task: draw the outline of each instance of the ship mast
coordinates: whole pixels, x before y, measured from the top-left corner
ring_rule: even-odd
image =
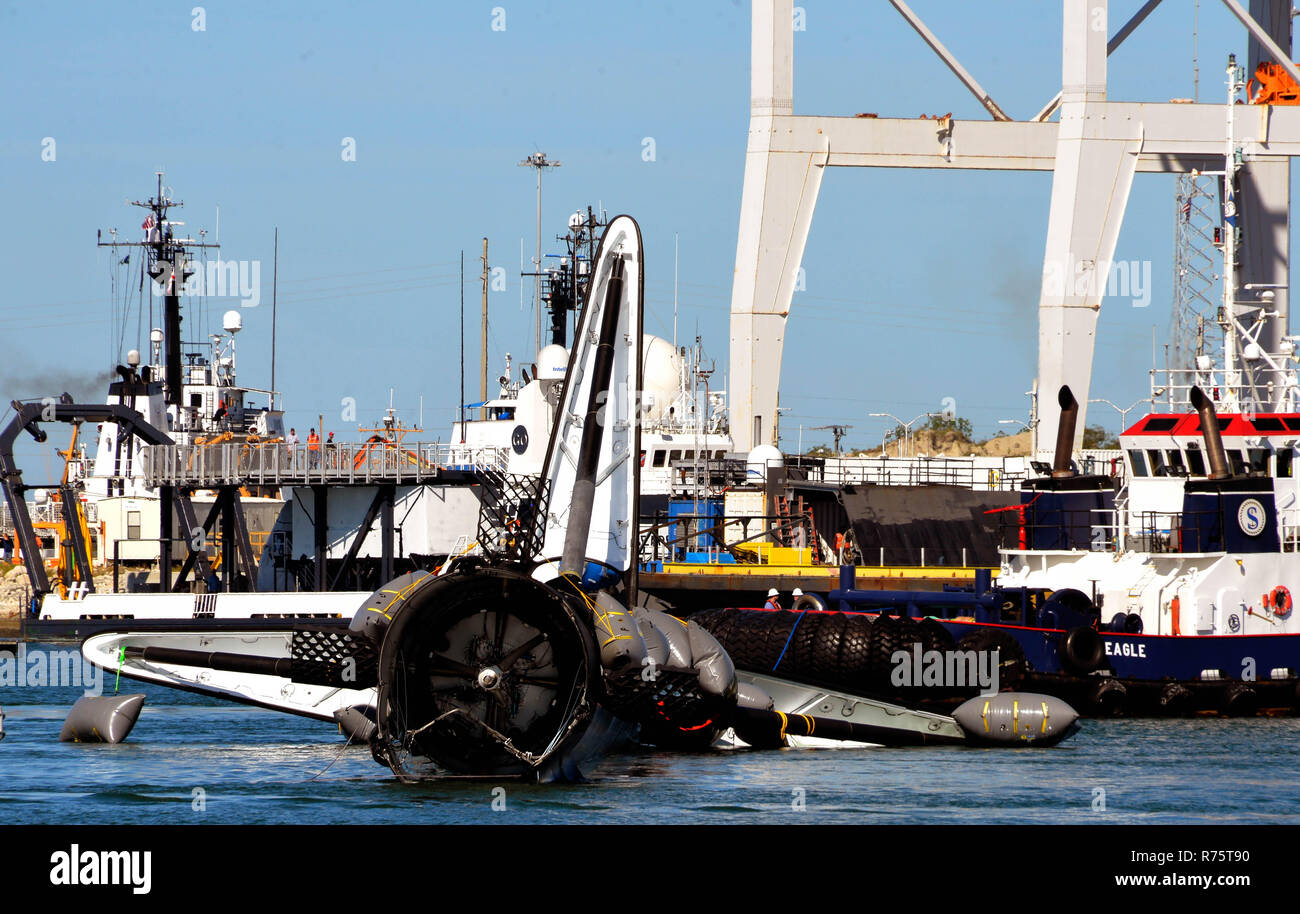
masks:
[[[1221,318],[1224,334],[1224,375],[1227,399],[1235,408],[1239,408],[1244,385],[1240,367],[1240,354],[1236,322],[1236,270],[1238,225],[1236,199],[1236,188],[1239,151],[1235,145],[1234,128],[1236,100],[1242,85],[1242,69],[1236,62],[1235,55],[1229,55],[1227,70],[1227,84],[1228,88],[1225,161],[1223,179],[1223,279],[1222,283],[1223,313]]]
[[[146,237],[140,242],[98,241],[98,246],[119,247],[138,247],[147,250],[147,271],[153,282],[164,287],[164,358],[165,404],[179,409],[182,404],[181,325],[180,300],[181,288],[192,273],[186,255],[189,248],[219,248],[219,243],[207,243],[188,238],[176,238],[172,227],[184,224],[168,221],[169,208],[183,206],[183,201],[174,201],[166,193],[163,184],[164,172],[156,172],[157,194],[145,201],[129,201],[133,205],[149,211],[142,226]]]

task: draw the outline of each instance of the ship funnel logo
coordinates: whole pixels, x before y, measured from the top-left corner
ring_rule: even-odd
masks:
[[[1243,501],[1239,507],[1237,518],[1239,527],[1243,533],[1249,536],[1257,536],[1263,531],[1266,519],[1266,513],[1263,505],[1259,500],[1252,498]]]

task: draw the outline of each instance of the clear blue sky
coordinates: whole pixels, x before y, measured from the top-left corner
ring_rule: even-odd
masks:
[[[550,240],[573,210],[596,203],[639,219],[648,245],[648,331],[671,336],[674,232],[681,249],[679,339],[700,335],[723,373],[728,356],[728,314],[748,118],[749,4],[741,0],[617,3],[485,2],[364,4],[206,3],[205,31],[193,31],[192,3],[7,4],[0,9],[0,189],[5,205],[0,382],[4,399],[40,394],[103,372],[136,343],[134,314],[119,348],[114,329],[110,257],[95,247],[95,231],[115,227],[138,238],[141,213],[123,202],[150,194],[158,168],[186,205],[177,216],[213,235],[218,205],[223,258],[263,261],[262,307],[244,310],[240,380],[259,388],[269,383],[272,232],[280,231],[279,389],[299,433],[324,412],[327,426],[353,434],[339,415],[343,398],[355,397],[362,422],[378,419],[393,388],[404,417],[413,422],[421,395],[429,438],[448,435],[459,388],[457,260],[465,250],[469,400],[477,394],[478,259],[482,236],[508,275],[508,290],[492,294],[491,376],[507,350],[531,362],[533,315],[520,311],[519,247],[534,248],[534,173],[515,164],[537,149],[564,163],[546,176],[543,235]],[[840,169],[826,175],[805,258],[807,289],[794,298],[781,384],[785,444],[793,451],[798,425],[852,424],[847,446],[876,444],[888,426],[870,411],[912,416],[952,398],[981,435],[993,434],[1001,418],[1025,418],[1035,362],[1036,308],[1051,175]],[[806,26],[795,41],[795,108],[798,113],[987,116],[887,3],[805,1]],[[1060,88],[1060,3],[1050,0],[981,3],[914,0],[915,9],[1013,117],[1029,118]],[[1103,308],[1093,394],[1126,404],[1145,394],[1153,325],[1162,344],[1168,334],[1172,263],[1173,177],[1138,175],[1116,258],[1153,262],[1152,305]],[[1160,101],[1192,95],[1192,0],[1169,0],[1111,59],[1111,97]],[[1226,54],[1245,54],[1245,33],[1216,1],[1200,9],[1201,99],[1221,100]],[[1112,33],[1140,2],[1112,0]],[[1098,405],[1089,418],[1116,427],[1116,413]],[[342,138],[355,138],[356,162],[341,160]],[[216,330],[228,302],[216,301],[206,331]],[[45,137],[55,139],[56,161],[41,160]],[[656,161],[642,160],[645,137],[655,139]],[[78,394],[102,397],[101,383],[84,383]],[[491,28],[497,5],[505,9],[505,31]],[[198,315],[190,314],[185,338],[197,338]],[[805,447],[830,437],[804,429]]]

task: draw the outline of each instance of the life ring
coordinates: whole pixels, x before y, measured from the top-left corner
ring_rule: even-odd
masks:
[[[1284,617],[1290,614],[1293,604],[1291,595],[1288,588],[1284,585],[1277,585],[1269,595],[1268,601],[1269,605],[1273,610],[1274,614],[1280,617]]]

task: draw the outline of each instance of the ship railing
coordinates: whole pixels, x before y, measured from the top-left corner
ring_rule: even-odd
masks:
[[[642,523],[639,530],[639,558],[645,570],[662,571],[664,563],[679,563],[754,567],[772,564],[772,553],[765,547],[780,546],[797,550],[795,563],[813,570],[852,563],[863,568],[968,568],[979,562],[980,552],[977,546],[950,546],[873,545],[859,547],[850,537],[829,542],[817,531],[808,515],[756,515],[725,517],[719,514],[674,514],[658,511],[650,524]]]
[[[1087,508],[1056,510],[1049,512],[1035,511],[1031,505],[997,509],[999,548],[1006,550],[1076,550],[1114,552],[1121,540],[1119,519],[1115,508]]]
[[[672,489],[683,490],[695,485],[710,487],[733,485],[746,482],[748,466],[744,459],[732,458],[684,458],[668,461],[668,468]]]
[[[1294,507],[1278,511],[1278,530],[1281,549],[1284,552],[1300,552],[1300,507]]]
[[[672,514],[659,510],[650,524],[641,524],[639,531],[639,554],[642,561],[659,562],[701,561],[707,555],[710,562],[766,564],[770,559],[762,548],[742,549],[746,544],[790,547],[800,550],[810,559],[824,558],[825,544],[819,541],[810,515],[761,515],[725,517],[720,514]]]
[[[316,484],[363,484],[377,483],[418,484],[440,480],[448,470],[465,472],[504,471],[508,460],[504,449],[444,443],[399,444],[386,441],[287,446],[278,442],[226,442],[209,445],[151,446],[143,449],[143,469],[146,485],[210,486],[235,484],[265,486]]]
[[[30,519],[36,524],[54,524],[64,521],[61,501],[50,499],[35,503],[29,503],[28,507]],[[14,522],[8,504],[0,501],[0,533],[8,533],[14,529]],[[86,523],[92,525],[98,522],[97,504],[92,501],[82,501],[81,506]]]
[[[817,458],[793,457],[786,460],[787,469],[802,472],[807,480],[838,485],[862,484],[897,485],[952,485],[982,491],[1015,491],[1028,476],[1022,459],[1003,460],[996,467],[972,458],[950,457],[832,457]]]
[[[1196,511],[1122,511],[1112,508],[1068,509],[1044,511],[1027,506],[1002,509],[999,513],[999,542],[1004,550],[1122,551],[1161,554],[1224,552],[1227,547],[1229,525],[1235,525],[1237,519],[1218,508]],[[1277,521],[1282,551],[1300,551],[1300,513],[1290,508]]]
[[[1190,400],[1191,389],[1196,386],[1209,395],[1219,411],[1274,412],[1293,412],[1298,404],[1294,401],[1270,402],[1270,398],[1262,394],[1255,403],[1228,402],[1227,397],[1230,393],[1241,393],[1252,386],[1256,391],[1292,391],[1286,396],[1295,398],[1294,372],[1290,365],[1291,354],[1285,353],[1267,353],[1258,361],[1255,368],[1229,371],[1217,367],[1207,370],[1169,368],[1150,370],[1150,412],[1193,412]]]

